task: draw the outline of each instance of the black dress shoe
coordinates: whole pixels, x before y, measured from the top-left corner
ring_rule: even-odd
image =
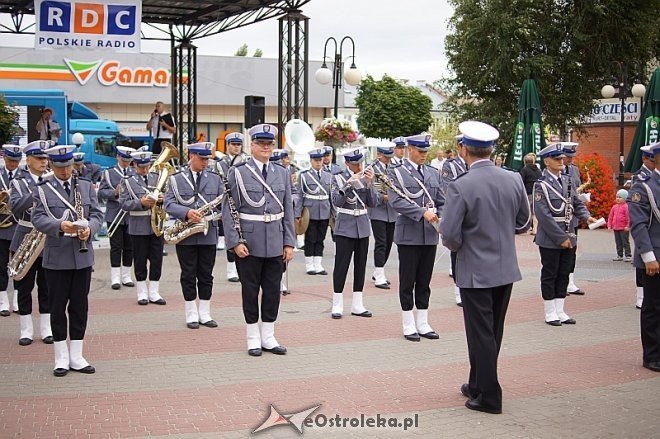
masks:
[[[383,284],[376,284],[375,287],[380,289],[389,290],[390,288],[389,284],[385,283]]]
[[[404,338],[409,341],[418,342],[420,342],[420,337],[418,333],[412,333],[414,334],[406,335],[404,333]]]
[[[121,285],[118,283],[114,283],[116,284],[112,284],[111,288],[114,290],[116,290],[120,289]]]
[[[367,310],[361,313],[353,313],[352,311],[351,315],[355,316],[364,317],[372,317],[372,313],[369,311]]]
[[[3,310],[1,311],[0,312],[0,316],[5,317],[10,316],[10,314],[9,310]]]
[[[465,406],[469,409],[482,412],[493,414],[501,414],[503,410],[499,409],[491,408],[481,405],[476,399],[471,399],[467,401],[466,400]]]
[[[576,324],[576,320],[572,318],[569,318],[569,319],[562,321],[561,320],[561,324],[567,324],[571,325],[572,324]]]
[[[571,293],[567,292],[567,294],[574,295],[585,295],[585,292],[583,290],[579,289],[578,290],[570,292]]]
[[[141,306],[148,305],[149,301],[146,299],[141,299],[137,301],[138,305],[143,305]]]
[[[558,320],[555,320],[551,321],[545,323],[551,326],[561,326],[562,322]]]
[[[463,306],[462,302],[460,302],[456,304],[457,306],[462,308]]]
[[[422,337],[429,339],[439,339],[439,335],[434,331],[430,331],[432,332],[424,333],[426,334],[419,333],[419,336]]]
[[[342,314],[338,313],[332,313],[332,316],[331,314],[332,319],[340,319],[342,318]]]
[[[52,336],[48,336],[42,339],[43,343],[48,344],[53,344],[54,341]]]
[[[29,338],[22,338],[20,339],[19,340],[19,345],[23,346],[27,346],[31,344],[32,344],[33,340]]]
[[[316,275],[326,275],[328,274],[326,270],[321,270],[323,271],[315,272]]]
[[[199,329],[199,323],[197,322],[188,322],[186,324],[189,329]]]
[[[660,362],[644,362],[643,365],[643,367],[653,371],[656,372],[660,372]]]
[[[288,291],[283,291],[280,293],[284,296],[288,296],[287,295],[291,294],[290,291],[286,290]]]
[[[463,396],[464,396],[469,399],[475,399],[475,396],[471,394],[469,386],[469,384],[465,383],[463,385],[462,383],[460,390]]]
[[[640,310],[643,308],[640,306],[636,306],[636,309]]]
[[[260,348],[256,348],[254,349],[249,349],[248,351],[248,355],[251,356],[260,356],[262,355],[262,351]]]
[[[268,352],[270,352],[277,355],[284,355],[287,353],[287,349],[283,346],[277,346],[273,348],[266,348],[262,346],[262,350]]]
[[[166,301],[162,298],[155,301],[150,301],[150,303],[160,305],[166,305]]]
[[[315,275],[318,273],[314,271],[306,271],[306,274],[309,275]]]
[[[81,373],[86,374],[93,374],[95,373],[95,369],[93,366],[89,365],[79,369],[75,369],[71,368],[71,370]]]
[[[210,320],[206,322],[201,322],[200,320],[200,324],[206,327],[213,328],[219,327],[216,321],[211,319],[212,320]]]
[[[228,278],[229,283],[230,282],[234,282],[235,283],[240,281],[239,277],[230,277],[232,278]]]
[[[68,371],[68,369],[61,368],[57,368],[53,370],[53,375],[56,377],[62,377],[67,375]]]
[[[389,285],[391,285],[391,282],[388,280],[386,280],[386,283]]]
[[[128,287],[133,287],[135,286],[134,282],[130,281],[129,282],[123,283],[121,284]]]

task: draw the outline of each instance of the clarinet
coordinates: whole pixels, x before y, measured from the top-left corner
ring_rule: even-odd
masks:
[[[74,174],[73,178],[74,194],[74,206],[78,222],[85,220],[84,211],[84,207],[82,201],[82,196],[79,185],[78,180],[77,174]],[[88,252],[87,240],[80,240],[80,245],[79,252],[84,253]],[[78,230],[78,235],[80,235],[80,230]]]
[[[572,187],[573,185],[572,178],[569,172],[569,168],[567,165],[565,174],[568,178],[567,187],[567,193],[565,211],[565,231],[573,247],[576,245],[577,241],[576,242],[577,237],[573,230],[571,230],[571,223],[572,221],[574,208],[573,205]]]
[[[239,240],[239,244],[247,245],[247,240],[244,238],[241,227],[239,213],[232,195],[228,179],[225,175],[220,175],[221,180],[222,180],[228,205],[229,205],[230,215],[234,223],[234,228],[238,234]]]

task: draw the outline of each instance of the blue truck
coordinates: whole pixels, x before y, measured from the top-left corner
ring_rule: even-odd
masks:
[[[90,108],[79,102],[69,102],[64,92],[60,90],[34,89],[0,89],[0,95],[4,96],[9,106],[14,107],[19,114],[19,123],[20,129],[19,140],[26,143],[39,139],[35,127],[43,109],[48,107],[54,111],[53,119],[61,126],[60,144],[73,144],[72,137],[74,133],[81,133],[84,137],[84,141],[80,146],[80,151],[85,153],[85,161],[98,164],[103,168],[113,167],[116,163],[116,154],[115,147],[122,139],[118,125],[113,121],[102,119]]]

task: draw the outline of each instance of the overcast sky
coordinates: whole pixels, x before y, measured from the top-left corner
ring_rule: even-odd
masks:
[[[322,60],[324,42],[332,35],[338,40],[349,34],[355,41],[355,63],[362,72],[379,78],[385,73],[395,77],[413,80],[422,79],[432,81],[446,75],[446,59],[444,55],[444,39],[447,33],[447,21],[452,11],[446,0],[313,0],[303,8],[303,13],[310,18],[309,27],[309,56],[311,60]],[[244,43],[248,44],[250,57],[257,48],[263,49],[264,57],[278,58],[278,20],[266,21],[196,41],[199,55],[232,55]],[[20,37],[3,35],[3,45],[19,45],[28,47],[33,45],[33,36]],[[151,41],[142,41],[142,52],[169,52],[169,43],[165,44]],[[345,42],[344,54],[351,52],[350,42]],[[334,51],[333,47],[329,45],[329,51]]]

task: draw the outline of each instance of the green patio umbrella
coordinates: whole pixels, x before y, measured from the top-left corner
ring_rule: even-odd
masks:
[[[642,153],[640,147],[659,141],[660,117],[660,66],[654,71],[644,97],[644,105],[642,111],[642,115],[639,120],[630,150],[625,165],[625,172],[633,172],[640,168],[642,163]]]
[[[541,119],[541,105],[535,81],[532,79],[527,79],[523,82],[518,107],[519,113],[514,136],[512,147],[507,158],[507,166],[518,171],[524,166],[523,157],[530,152],[534,152],[537,156],[537,160],[541,160],[538,156],[540,150],[546,146]]]

